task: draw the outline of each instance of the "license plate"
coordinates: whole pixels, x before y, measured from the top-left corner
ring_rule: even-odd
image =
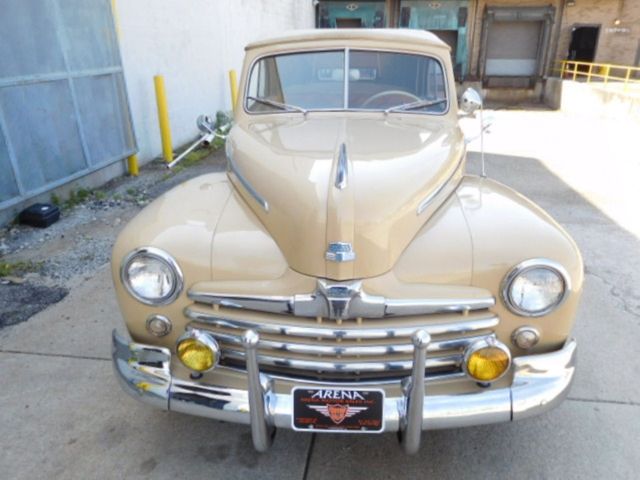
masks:
[[[356,390],[341,388],[315,388],[297,387],[292,390],[293,402],[292,429],[300,431],[337,432],[350,433],[378,433],[384,431],[384,418],[383,414],[384,396],[384,390]]]

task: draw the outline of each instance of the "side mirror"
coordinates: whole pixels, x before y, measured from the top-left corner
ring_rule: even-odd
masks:
[[[210,116],[206,115],[200,115],[197,119],[196,124],[202,135],[205,135],[214,133],[216,127],[215,122]]]
[[[463,94],[460,101],[460,108],[464,113],[470,114],[483,107],[483,101],[481,95],[475,90],[469,87]]]

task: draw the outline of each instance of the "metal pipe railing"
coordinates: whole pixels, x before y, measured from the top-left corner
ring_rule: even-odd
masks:
[[[586,78],[586,82],[591,83],[595,78],[605,84],[612,82],[621,82],[625,92],[630,84],[640,84],[640,67],[601,63],[567,60],[560,61],[560,68],[554,70],[560,72],[560,78],[576,81]]]

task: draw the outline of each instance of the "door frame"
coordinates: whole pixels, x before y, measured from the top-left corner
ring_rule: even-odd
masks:
[[[591,62],[595,62],[601,36],[602,30],[602,24],[590,23],[575,23],[571,25],[571,33],[570,37],[569,42],[565,56],[568,61],[569,53],[570,49],[573,38],[573,34],[577,28],[587,27],[596,28],[598,29],[598,33],[594,50],[594,60]]]

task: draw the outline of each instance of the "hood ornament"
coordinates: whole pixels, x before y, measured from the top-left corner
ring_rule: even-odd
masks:
[[[341,242],[330,242],[324,258],[328,261],[339,262],[337,263],[355,261],[356,256],[351,243]]]

